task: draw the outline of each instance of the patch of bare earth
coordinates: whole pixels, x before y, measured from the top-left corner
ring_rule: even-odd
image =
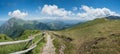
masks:
[[[54,40],[50,38],[52,37],[48,34],[46,34],[47,36],[46,35],[47,42],[45,46],[44,45],[42,54],[55,54],[55,48],[52,41]]]
[[[58,54],[64,54],[65,46],[66,45],[61,45],[59,52],[61,52]]]

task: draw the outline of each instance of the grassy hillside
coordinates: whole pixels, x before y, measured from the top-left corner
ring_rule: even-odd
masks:
[[[26,46],[24,44],[26,43],[18,43],[20,44],[8,45],[0,46],[0,54],[6,54],[17,51],[21,50]],[[2,34],[0,34],[0,42],[3,42],[14,41],[14,40],[6,35]]]
[[[38,35],[40,36],[35,37],[35,39],[33,39],[33,40],[30,44],[29,42],[23,43],[14,44],[8,45],[0,46],[0,54],[7,54],[12,53],[18,51],[24,50],[28,48],[32,43],[34,43],[39,40],[42,36],[43,35]],[[42,32],[38,30],[27,30],[23,32],[20,37],[16,38],[15,40],[23,40],[28,39],[29,36],[34,35]],[[31,52],[27,54],[39,54],[41,51],[43,44],[44,46],[45,41],[43,40],[41,41],[37,44],[38,46],[31,51],[29,51]],[[15,41],[9,37],[3,34],[1,34],[0,37],[0,42],[11,41]]]
[[[3,42],[8,41],[12,41],[12,39],[6,35],[4,34],[0,34],[0,42],[1,42],[5,41]]]
[[[39,30],[27,30],[23,32],[21,36],[22,37],[16,38],[18,39],[22,40],[20,39],[25,39],[29,37],[30,36],[40,33],[42,32]],[[42,52],[42,48],[45,43],[45,40],[43,38],[37,45],[38,46],[31,51],[27,53],[29,54],[40,54]],[[34,43],[39,40],[39,39],[43,37],[42,35],[36,37],[35,38],[32,43]],[[25,47],[28,48],[28,47],[29,46]],[[31,44],[30,43],[30,45],[31,45]]]
[[[60,46],[64,44],[66,47],[64,51],[65,53],[66,54],[119,54],[120,52],[120,20],[111,20],[103,18],[99,18],[101,19],[97,19],[90,21],[80,24],[79,24],[75,26],[74,27],[59,31],[54,32],[50,32],[53,34],[51,35],[55,35],[52,37],[58,38],[54,40],[54,44],[56,45],[57,49],[56,51],[59,52]],[[63,44],[61,44],[62,42]]]

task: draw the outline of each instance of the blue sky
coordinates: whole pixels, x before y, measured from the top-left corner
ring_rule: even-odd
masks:
[[[20,10],[17,12],[23,13],[27,13],[27,17],[23,17],[26,18],[38,18],[42,17],[45,18],[45,16],[49,16],[49,18],[51,14],[52,16],[51,18],[57,15],[58,19],[60,17],[66,18],[65,17],[67,14],[68,19],[70,15],[71,17],[71,13],[69,14],[70,13],[64,14],[66,15],[61,15],[58,13],[60,9],[60,13],[69,12],[72,12],[73,13],[72,17],[76,16],[75,17],[77,16],[75,15],[81,15],[79,16],[83,15],[81,16],[86,15],[85,16],[91,13],[91,12],[86,14],[87,11],[85,9],[86,7],[92,10],[89,11],[93,10],[92,9],[97,11],[94,12],[98,11],[95,9],[99,8],[98,9],[100,8],[99,12],[101,10],[105,11],[102,9],[104,8],[109,9],[108,12],[110,9],[110,14],[114,14],[111,12],[114,12],[118,14],[120,13],[120,6],[119,8],[120,2],[119,4],[120,0],[0,0],[0,21],[2,21],[3,19],[3,21],[12,17],[14,17],[14,14],[12,14],[15,10]],[[52,7],[49,6],[57,7],[56,6],[58,7],[55,9],[59,9],[54,12],[56,13],[51,13],[44,11],[42,11],[46,4],[48,8],[48,9]],[[10,15],[8,14],[10,11],[11,13]],[[94,14],[90,17],[92,18]],[[45,14],[41,14],[41,12],[43,13]],[[79,18],[81,19],[83,17]],[[86,18],[89,16],[85,17]],[[63,9],[65,10],[62,10]],[[64,12],[61,12],[62,11]],[[86,13],[83,13],[84,12]],[[59,14],[59,17],[58,16]]]

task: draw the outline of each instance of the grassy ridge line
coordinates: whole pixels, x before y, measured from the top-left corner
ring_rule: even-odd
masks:
[[[83,28],[91,26],[98,24],[104,23],[110,21],[108,19],[104,18],[100,18],[86,22],[78,24],[77,24],[74,26],[70,28],[68,28],[64,30],[61,31],[67,31],[70,30],[68,31],[80,28],[82,29]]]
[[[111,20],[103,18],[99,19],[97,19],[87,22],[80,24],[79,24],[75,26],[74,27],[59,31],[54,31],[60,35],[58,36],[64,37],[68,37],[74,39],[72,40],[74,41],[68,42],[72,44],[69,44],[73,46],[72,50],[68,49],[66,49],[64,53],[66,54],[70,54],[66,52],[69,51],[75,51],[70,53],[73,54],[119,54],[120,52],[119,47],[120,49],[120,20]],[[58,40],[61,38],[59,38],[55,40],[55,43],[58,48],[60,48],[58,47],[62,45],[60,44],[59,43],[61,43],[63,40]],[[70,45],[66,45],[66,48],[70,48],[68,46]],[[110,44],[113,43],[115,44]],[[60,42],[58,43],[56,42]]]

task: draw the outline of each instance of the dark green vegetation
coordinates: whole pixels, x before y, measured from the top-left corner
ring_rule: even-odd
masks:
[[[41,35],[39,35],[35,37],[36,38],[31,41],[33,42],[29,42],[14,44],[8,45],[0,46],[0,54],[7,54],[12,53],[18,51],[24,50],[28,48],[29,48],[29,46],[41,39],[43,36]],[[34,35],[42,32],[38,30],[27,30],[23,32],[20,37],[14,39],[14,40],[7,36],[2,34],[0,36],[0,42],[10,41],[19,40],[23,40],[28,39],[29,36]],[[31,51],[29,51],[31,52],[27,54],[39,54],[41,51],[42,47],[45,43],[44,39],[43,39],[37,44],[38,46]]]
[[[6,35],[4,34],[0,34],[0,42],[11,41],[12,41],[12,39]]]
[[[107,18],[100,18],[90,21],[80,24],[78,24],[75,26],[74,27],[59,31],[55,31],[51,32],[51,35],[57,39],[54,40],[54,44],[57,49],[56,52],[59,53],[60,47],[61,45],[65,45],[65,51],[64,49],[65,54],[119,54],[120,52],[120,20],[115,20]]]
[[[63,29],[72,25],[74,24],[67,24],[60,21],[56,21],[46,22],[42,23],[44,22],[34,21],[29,21],[16,18],[12,18],[7,21],[7,22],[0,26],[0,33],[5,34],[13,38],[15,38],[21,35],[23,31],[30,29],[31,30],[58,30]]]

